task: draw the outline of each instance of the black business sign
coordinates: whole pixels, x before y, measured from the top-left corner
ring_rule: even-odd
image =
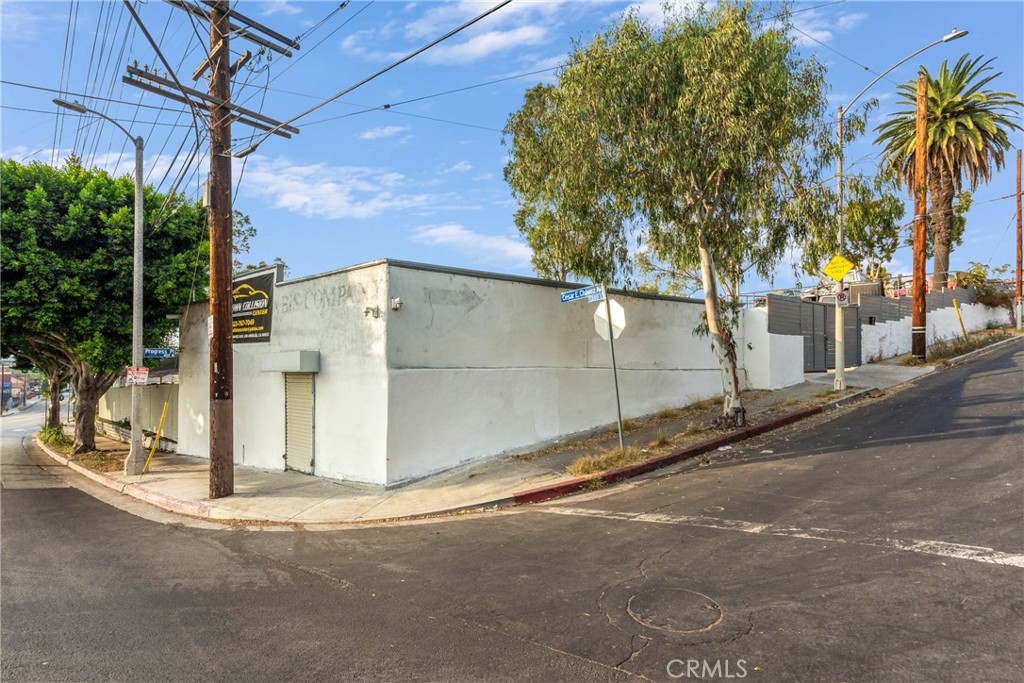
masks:
[[[232,323],[233,339],[234,343],[250,343],[269,342],[271,335],[274,287],[276,278],[275,270],[236,278],[233,282]]]

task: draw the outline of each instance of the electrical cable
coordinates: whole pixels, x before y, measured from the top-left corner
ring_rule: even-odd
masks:
[[[489,16],[511,3],[513,0],[504,0],[496,5],[438,38],[401,58],[395,62],[334,95],[322,102],[306,110],[263,134],[260,141],[244,150],[245,155],[250,153],[271,135],[273,131],[292,123],[317,110],[395,68]]]
[[[0,104],[0,109],[5,109],[9,110],[20,111],[58,116],[64,115],[58,111],[29,108]],[[176,124],[161,122],[156,122],[140,121],[139,124],[144,125],[148,125],[172,127],[192,128],[187,124]],[[127,119],[118,119],[111,117],[112,119],[121,123],[130,123]],[[65,115],[76,115],[73,111]],[[89,115],[77,114],[79,116],[85,117]]]
[[[58,94],[71,97],[79,97],[87,99],[103,101],[132,106],[138,106],[142,108],[169,111],[177,111],[175,110],[169,110],[162,106],[142,104],[114,98],[107,98],[99,96],[45,87],[0,79],[0,84],[8,85]]]

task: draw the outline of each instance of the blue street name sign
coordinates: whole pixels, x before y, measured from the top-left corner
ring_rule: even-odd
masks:
[[[144,358],[165,359],[173,358],[177,356],[177,350],[172,348],[163,347],[151,348],[148,347],[144,349]]]
[[[589,301],[599,301],[604,299],[601,285],[594,285],[571,291],[561,293],[560,298],[563,303],[571,302],[582,299],[586,299]]]

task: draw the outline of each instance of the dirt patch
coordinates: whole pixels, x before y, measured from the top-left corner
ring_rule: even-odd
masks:
[[[124,466],[124,462],[129,453],[129,449],[118,449],[116,450],[96,450],[80,453],[72,457],[71,460],[76,463],[97,472],[113,472],[122,470]]]

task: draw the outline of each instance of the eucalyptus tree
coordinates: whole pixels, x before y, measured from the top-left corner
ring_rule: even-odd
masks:
[[[726,2],[668,18],[659,31],[631,12],[588,44],[576,47],[558,75],[557,85],[545,91],[541,117],[529,96],[520,114],[537,125],[527,128],[536,139],[529,139],[517,124],[508,126],[513,139],[509,179],[524,209],[545,208],[562,220],[564,209],[573,212],[562,222],[549,225],[572,232],[587,203],[609,207],[612,219],[586,232],[577,247],[589,256],[588,264],[604,264],[609,255],[617,261],[603,273],[627,270],[630,256],[620,248],[634,238],[647,247],[651,257],[678,271],[700,269],[707,329],[721,372],[724,398],[721,426],[744,424],[735,342],[724,318],[718,292],[721,273],[735,276],[746,261],[767,278],[793,239],[809,231],[823,203],[814,199],[829,134],[823,117],[826,108],[824,70],[818,62],[800,57],[791,38],[788,8]]]
[[[901,244],[901,230],[905,209],[904,203],[895,192],[895,176],[883,166],[874,176],[852,175],[846,177],[844,184],[846,194],[844,236],[844,255],[862,268],[869,279],[879,279],[885,262],[889,261]],[[822,265],[836,253],[837,240],[834,222],[826,221],[823,229],[813,230],[801,244],[801,260],[803,272],[810,274],[820,273]]]
[[[964,53],[950,71],[947,60],[942,62],[937,77],[927,74],[927,143],[928,181],[931,204],[930,234],[934,250],[934,282],[945,283],[948,277],[949,258],[957,227],[955,196],[965,185],[974,191],[982,181],[988,182],[994,169],[1003,168],[1006,150],[1011,147],[1009,132],[1022,129],[1015,119],[1019,119],[1022,103],[1010,92],[986,90],[986,86],[1002,74],[990,74],[992,59],[982,62],[983,57],[972,58]],[[908,188],[914,188],[916,81],[899,86],[900,104],[910,107],[893,114],[890,119],[876,128],[878,135],[876,142],[884,144],[884,157]]]
[[[572,95],[554,86],[539,84],[527,91],[522,108],[510,116],[505,128],[505,140],[512,148],[503,174],[520,206],[514,216],[517,227],[532,249],[534,269],[539,276],[566,281],[570,276],[608,284],[630,266],[626,231],[631,207],[621,195],[612,191],[618,169],[595,121],[582,121],[574,118]]]

